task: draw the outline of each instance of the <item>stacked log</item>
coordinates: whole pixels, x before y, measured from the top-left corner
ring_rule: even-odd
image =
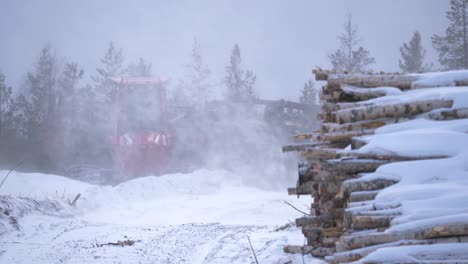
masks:
[[[382,155],[355,151],[366,144],[365,136],[373,134],[376,129],[389,124],[407,121],[414,118],[418,115],[430,112],[429,118],[436,120],[468,117],[468,109],[450,110],[439,110],[452,107],[454,101],[442,99],[389,103],[377,105],[364,101],[386,95],[397,88],[403,90],[411,88],[411,83],[417,79],[415,76],[386,74],[372,75],[333,74],[327,71],[319,70],[315,72],[318,80],[328,80],[323,90],[322,110],[318,117],[321,122],[320,130],[313,133],[297,135],[293,137],[295,144],[283,147],[283,151],[297,151],[304,160],[298,167],[298,178],[296,186],[287,190],[290,195],[311,195],[314,199],[309,215],[296,219],[296,225],[302,228],[302,232],[308,241],[306,246],[286,246],[284,252],[308,254],[336,263],[357,261],[381,247],[400,245],[419,245],[437,243],[443,240],[453,241],[439,234],[432,226],[414,233],[380,233],[389,227],[392,219],[399,215],[398,204],[376,205],[373,201],[379,191],[396,183],[396,181],[386,179],[360,180],[363,173],[375,172],[382,165],[394,162],[414,160],[444,158],[440,156],[409,157],[390,154]],[[461,224],[437,228],[460,233],[459,239],[466,240],[468,235],[468,227]],[[374,89],[386,86],[397,87],[389,89]],[[349,85],[362,87],[349,89]],[[370,89],[368,94],[362,89]]]

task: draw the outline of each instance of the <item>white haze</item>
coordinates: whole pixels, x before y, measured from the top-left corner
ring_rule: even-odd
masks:
[[[354,22],[359,25],[364,45],[377,60],[374,70],[397,71],[398,67],[399,45],[409,40],[414,30],[420,30],[430,62],[436,62],[436,56],[430,44],[430,35],[442,33],[447,24],[445,16],[449,1],[437,0],[400,0],[386,1],[364,0],[336,0],[326,1],[296,0],[292,1],[270,0],[251,1],[187,0],[130,1],[120,0],[95,1],[91,0],[73,1],[45,0],[38,1],[17,0],[2,2],[0,9],[0,70],[7,75],[7,83],[18,86],[43,45],[49,43],[56,47],[58,53],[69,60],[76,61],[86,70],[87,76],[93,73],[110,40],[115,41],[116,45],[123,48],[127,63],[142,57],[152,62],[155,73],[177,80],[182,73],[182,67],[189,59],[192,41],[195,36],[201,45],[205,60],[217,79],[221,79],[234,42],[240,44],[244,66],[253,70],[257,76],[257,89],[261,97],[274,99],[283,98],[296,100],[304,82],[311,77],[310,71],[314,66],[329,67],[326,54],[338,46],[336,37],[340,33],[347,13],[352,13]]]
[[[194,37],[199,42],[204,62],[212,73],[211,80],[216,84],[211,92],[219,98],[226,89],[221,83],[233,45],[238,42],[241,52],[243,69],[251,69],[257,77],[256,90],[260,98],[297,100],[304,82],[312,77],[310,72],[316,65],[328,68],[327,53],[338,46],[337,36],[341,33],[346,14],[351,13],[355,23],[359,25],[364,45],[376,59],[375,70],[397,71],[399,46],[410,38],[415,29],[421,31],[430,61],[434,62],[436,57],[430,46],[430,36],[435,33],[441,33],[446,25],[445,16],[448,3],[439,0],[389,1],[385,2],[372,0],[354,1],[339,0],[329,1],[219,1],[171,0],[149,1],[63,1],[46,0],[42,1],[10,1],[3,3],[0,13],[0,71],[6,74],[8,83],[17,88],[39,54],[40,48],[51,43],[60,58],[69,61],[77,61],[85,70],[86,76],[82,83],[90,83],[89,76],[94,74],[111,40],[123,51],[126,65],[137,61],[140,57],[151,63],[153,74],[169,78],[172,89],[186,73],[185,65],[189,63]],[[247,181],[258,186],[271,188],[294,184],[294,162],[287,162],[281,152],[281,145],[285,143],[285,134],[275,138],[270,128],[261,120],[262,112],[245,111],[221,105],[198,112],[175,125],[178,153],[172,161],[185,163],[170,172],[191,171],[202,168],[225,169],[239,173]]]

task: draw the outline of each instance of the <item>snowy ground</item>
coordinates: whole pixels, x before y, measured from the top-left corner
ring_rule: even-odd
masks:
[[[270,191],[244,186],[238,176],[224,171],[209,171],[203,170],[190,174],[179,174],[141,178],[114,187],[92,185],[53,175],[12,173],[0,191],[4,201],[0,205],[4,210],[9,207],[4,203],[10,203],[11,210],[0,217],[0,263],[255,263],[248,241],[249,236],[260,263],[317,263],[321,261],[305,257],[282,254],[282,247],[287,244],[302,245],[305,241],[300,231],[293,226],[280,231],[276,229],[302,215],[284,204],[285,200],[305,210],[311,199],[288,197],[283,190]],[[135,244],[131,246],[98,245],[118,241],[135,240]],[[78,192],[82,195],[73,209],[67,202],[75,197]],[[13,223],[11,216],[19,222]],[[0,175],[4,175],[6,171],[0,171]],[[29,197],[24,200],[17,197]],[[37,204],[37,200],[46,201]]]

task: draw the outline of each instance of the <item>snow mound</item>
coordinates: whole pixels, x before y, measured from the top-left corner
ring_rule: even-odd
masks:
[[[163,225],[195,223],[215,223],[269,226],[281,225],[288,222],[297,213],[284,204],[285,200],[299,207],[304,209],[305,200],[287,196],[282,192],[255,188],[243,184],[241,175],[221,170],[214,171],[206,170],[200,170],[192,173],[163,175],[158,177],[152,176],[139,178],[114,186],[101,186],[85,183],[55,175],[16,172],[11,175],[0,190],[0,194],[17,196],[21,195],[37,199],[48,199],[70,201],[79,193],[81,194],[76,211],[86,221],[132,225],[158,224]],[[289,210],[292,214],[285,214],[282,210]]]

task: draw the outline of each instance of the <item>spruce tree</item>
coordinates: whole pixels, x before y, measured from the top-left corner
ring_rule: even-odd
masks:
[[[36,63],[33,71],[27,73],[26,84],[28,93],[31,97],[31,102],[33,110],[33,116],[29,117],[29,122],[38,129],[32,132],[39,136],[42,132],[48,132],[52,127],[57,104],[56,97],[57,65],[56,57],[52,50],[52,46],[46,46],[41,51],[40,57]]]
[[[171,112],[176,115],[182,111],[190,112],[194,110],[202,110],[205,105],[211,98],[211,94],[213,85],[210,79],[211,77],[211,72],[204,63],[200,45],[196,39],[194,39],[191,52],[191,59],[189,63],[185,65],[186,72],[184,78],[179,81],[171,95],[171,104],[176,107],[170,110]]]
[[[468,0],[450,0],[450,10],[446,12],[446,16],[450,23],[444,34],[446,35],[432,35],[432,41],[434,48],[439,52],[439,61],[441,65],[450,70],[457,69],[468,69]]]
[[[421,40],[421,35],[417,30],[413,35],[413,36],[409,43],[404,43],[400,48],[401,59],[399,61],[399,66],[402,72],[407,73],[421,73],[427,71],[430,67],[424,64],[424,58],[427,51],[422,47]]]
[[[189,72],[188,83],[188,95],[191,97],[195,104],[201,106],[210,99],[212,85],[210,82],[210,78],[211,72],[204,63],[201,51],[201,47],[195,38],[192,46],[191,61],[187,66]]]
[[[102,65],[96,69],[97,73],[96,75],[91,77],[95,84],[95,93],[98,99],[100,99],[104,103],[112,103],[114,98],[115,88],[114,83],[111,78],[120,76],[123,72],[123,59],[124,61],[122,50],[115,47],[113,42],[110,42],[107,50],[104,56],[100,60]]]
[[[301,103],[313,105],[316,105],[318,101],[318,93],[317,89],[316,89],[313,81],[311,80],[310,80],[305,83],[303,88],[301,92],[301,96],[299,98],[299,102]]]
[[[333,52],[328,55],[331,64],[334,71],[341,72],[355,72],[357,73],[366,71],[371,64],[375,63],[375,59],[370,56],[370,52],[361,46],[359,46],[362,40],[358,33],[358,26],[352,23],[352,18],[349,14],[347,20],[344,25],[344,31],[339,37],[340,44],[340,48]]]
[[[226,94],[226,98],[231,101],[235,102],[248,103],[253,101],[256,97],[254,90],[254,86],[256,81],[256,77],[251,70],[242,70],[241,65],[242,60],[239,46],[236,43],[231,53],[230,64],[226,68],[226,75],[224,81],[227,88]]]

